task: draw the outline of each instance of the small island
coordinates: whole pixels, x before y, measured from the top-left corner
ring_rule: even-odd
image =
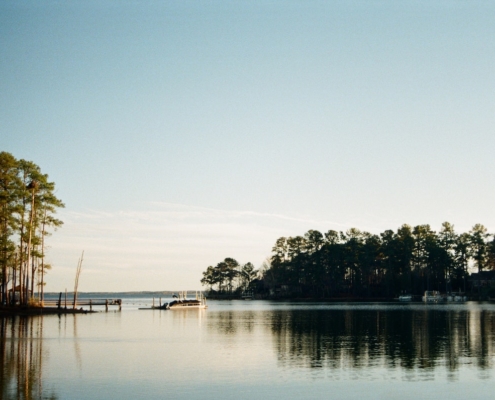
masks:
[[[227,258],[214,266],[209,266],[203,273],[202,284],[208,287],[208,297],[219,299],[242,298],[246,296],[263,299],[282,299],[356,301],[390,301],[396,299],[421,300],[426,292],[442,293],[444,298],[459,297],[480,300],[495,299],[495,235],[488,233],[487,228],[480,224],[475,224],[469,232],[457,233],[451,223],[445,221],[437,233],[428,224],[413,227],[405,223],[395,231],[386,230],[378,235],[352,228],[345,232],[330,230],[324,234],[316,230],[310,230],[302,236],[279,238],[272,249],[272,256],[264,262],[260,270],[255,270],[251,262],[241,266],[234,258]]]

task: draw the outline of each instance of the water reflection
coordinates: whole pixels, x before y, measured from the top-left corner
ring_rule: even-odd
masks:
[[[250,311],[243,311],[241,314],[237,311],[223,311],[225,312],[217,313],[209,313],[208,318],[208,324],[209,328],[224,334],[252,333],[256,323],[259,323],[262,317],[262,313],[257,313]],[[215,316],[212,318],[211,314]]]
[[[11,318],[0,318],[0,361],[2,366],[0,370],[0,399],[56,399],[57,397],[52,391],[43,389],[43,360],[46,355],[43,346],[43,317],[15,317]]]
[[[339,307],[274,310],[255,313],[248,311],[235,311],[210,314],[208,320],[209,329],[225,335],[249,335],[256,325],[262,326],[265,333],[269,333],[272,337],[279,366],[332,370],[371,371],[381,369],[388,371],[402,371],[404,379],[434,379],[434,371],[439,368],[446,370],[448,379],[455,380],[460,366],[473,367],[479,372],[486,372],[494,365],[495,347],[495,311],[479,308],[470,309],[465,306],[456,308],[440,307],[362,307],[344,306]],[[488,378],[487,374],[480,374],[480,378]]]
[[[330,368],[399,368],[407,370],[421,370],[423,378],[429,378],[428,371],[442,365],[450,371],[456,371],[461,363],[474,363],[480,369],[490,368],[493,363],[494,349],[492,313],[485,311],[478,312],[462,311],[447,311],[435,309],[379,311],[346,309],[348,310],[321,310],[305,311],[297,310],[274,314],[272,329],[280,362],[291,364],[303,362],[307,366],[313,368],[325,367]]]
[[[495,306],[474,304],[447,306],[336,305],[254,302],[213,303],[208,310],[136,311],[58,317],[54,316],[0,319],[0,399],[93,398],[161,398],[159,394],[168,393],[170,398],[228,398],[239,388],[239,393],[252,393],[244,389],[254,387],[262,397],[273,398],[282,390],[289,399],[293,391],[305,392],[310,382],[325,392],[340,387],[335,396],[344,398],[349,386],[347,382],[358,379],[356,391],[374,381],[375,387],[383,385],[389,390],[410,390],[403,386],[396,386],[396,381],[421,381],[413,386],[422,390],[432,381],[441,384],[448,380],[460,381],[455,385],[447,385],[452,399],[479,398],[489,381],[479,384],[479,379],[491,378],[495,357]],[[311,398],[326,398],[322,395]]]

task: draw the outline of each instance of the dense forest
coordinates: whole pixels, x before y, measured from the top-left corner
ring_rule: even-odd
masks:
[[[353,228],[345,232],[329,231],[324,234],[315,230],[308,231],[304,236],[282,237],[277,240],[272,250],[272,255],[259,271],[252,271],[248,279],[235,259],[227,259],[214,267],[210,266],[203,274],[202,284],[209,286],[210,290],[222,293],[249,289],[283,297],[346,298],[392,298],[404,293],[419,295],[426,290],[437,290],[443,292],[466,292],[469,288],[469,273],[471,269],[478,272],[495,269],[495,238],[482,224],[477,224],[467,233],[456,233],[452,224],[444,222],[439,232],[433,231],[428,224],[413,227],[404,224],[397,231],[387,230],[377,235]]]
[[[54,217],[57,209],[65,206],[55,195],[55,184],[49,181],[48,175],[41,172],[41,168],[31,161],[19,160],[9,153],[0,151],[0,304],[9,304],[15,301],[25,305],[33,300],[35,293],[38,293],[38,298],[42,298],[46,272],[52,267],[45,262],[45,240],[52,230],[62,225],[62,221]]]

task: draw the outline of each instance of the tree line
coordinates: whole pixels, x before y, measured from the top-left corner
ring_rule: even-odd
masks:
[[[251,262],[242,265],[236,260],[232,258],[226,258],[214,266],[209,266],[203,273],[203,278],[201,279],[201,283],[209,288],[210,293],[214,292],[231,295],[235,293],[241,294],[240,293],[251,289],[252,284],[258,275],[258,271],[256,270]]]
[[[55,196],[55,184],[49,181],[48,175],[43,173],[37,164],[23,159],[18,160],[11,154],[7,152],[0,152],[0,304],[11,304],[18,302],[23,305],[27,305],[34,297],[36,291],[39,298],[43,299],[43,288],[45,284],[45,274],[52,267],[45,261],[46,237],[50,235],[50,231],[62,225],[62,221],[55,217],[56,209],[64,207],[63,202]]]
[[[302,236],[279,238],[272,249],[272,255],[258,272],[252,268],[250,278],[244,278],[243,269],[234,259],[226,259],[214,267],[210,266],[203,274],[202,283],[217,291],[230,293],[247,288],[273,295],[330,298],[348,297],[363,298],[392,298],[404,293],[420,296],[426,290],[436,290],[448,293],[469,291],[469,271],[472,267],[479,272],[495,269],[495,237],[481,224],[475,224],[469,232],[457,233],[451,223],[445,221],[438,232],[431,229],[430,225],[419,225],[414,227],[404,224],[395,231],[386,230],[378,235],[352,228],[345,232],[330,230],[324,234],[316,230],[310,230]]]
[[[283,286],[288,291],[319,297],[355,296],[360,297],[395,297],[403,293],[420,295],[426,290],[436,290],[444,292],[466,291],[468,283],[468,270],[472,265],[478,272],[495,269],[495,238],[482,224],[476,224],[469,232],[457,234],[450,222],[444,222],[439,232],[433,231],[429,225],[419,225],[414,227],[404,224],[397,231],[387,230],[377,235],[353,228],[343,233],[331,230],[324,234],[315,230],[310,230],[303,236],[279,238],[273,248],[270,267],[262,273],[267,287]]]

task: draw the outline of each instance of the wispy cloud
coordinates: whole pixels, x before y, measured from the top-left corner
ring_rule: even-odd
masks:
[[[302,234],[309,229],[347,229],[344,225],[331,221],[320,221],[298,217],[248,211],[220,210],[176,204],[154,202],[141,205],[138,209],[111,212],[92,210],[81,212],[65,211],[59,215],[65,224],[50,240],[51,249],[49,256],[55,268],[49,283],[49,290],[59,290],[70,285],[74,267],[81,252],[86,251],[81,283],[87,285],[82,290],[144,290],[174,288],[199,288],[202,271],[226,257],[235,257],[241,264],[249,261],[258,266],[270,255],[271,248],[278,237]]]

